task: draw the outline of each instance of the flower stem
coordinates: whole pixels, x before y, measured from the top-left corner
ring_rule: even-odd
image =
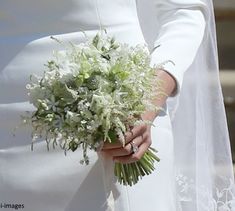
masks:
[[[137,183],[143,176],[151,174],[155,169],[154,164],[155,161],[159,162],[161,160],[154,154],[157,152],[154,148],[150,147],[145,153],[142,158],[138,161],[133,163],[127,164],[115,163],[114,172],[115,176],[116,176],[119,183],[124,185],[126,186],[127,185],[131,186]]]

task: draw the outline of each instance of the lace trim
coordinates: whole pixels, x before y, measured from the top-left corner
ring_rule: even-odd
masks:
[[[198,198],[197,203],[200,203],[196,205],[201,208],[198,210],[219,211],[235,211],[235,185],[233,179],[227,179],[223,178],[223,182],[224,180],[228,184],[226,188],[218,189],[220,188],[216,187],[212,190],[207,187],[203,186],[200,186],[196,185],[195,181],[180,173],[176,177],[176,181],[178,197],[181,202],[189,202],[194,203],[195,201],[195,197],[197,197]]]

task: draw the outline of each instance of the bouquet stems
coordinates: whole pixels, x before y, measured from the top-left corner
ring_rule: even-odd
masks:
[[[119,183],[124,185],[126,186],[127,185],[131,186],[137,183],[143,176],[151,174],[154,170],[155,169],[154,164],[155,161],[159,162],[161,160],[154,154],[158,151],[151,147],[149,147],[149,148],[142,157],[139,161],[132,163],[129,164],[115,163],[114,169],[114,173],[117,178]]]

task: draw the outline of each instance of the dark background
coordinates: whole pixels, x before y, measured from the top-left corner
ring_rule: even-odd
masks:
[[[217,34],[218,48],[220,68],[220,76],[223,92],[226,111],[231,143],[233,158],[234,163],[235,161],[235,1],[231,0],[214,0],[215,13],[216,21]]]

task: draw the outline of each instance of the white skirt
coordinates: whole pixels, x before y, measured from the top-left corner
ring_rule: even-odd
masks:
[[[173,157],[173,140],[170,120],[168,114],[164,114],[157,117],[154,122],[155,127],[152,127],[152,146],[158,150],[158,155],[161,160],[156,166],[154,173],[145,177],[137,184],[132,187],[127,187],[119,185],[113,175],[113,162],[94,152],[89,153],[90,163],[87,167],[78,163],[82,156],[81,149],[74,152],[69,152],[65,156],[63,151],[59,148],[48,152],[44,141],[34,145],[34,151],[30,151],[30,145],[19,146],[0,150],[0,199],[2,204],[23,204],[26,211],[63,211],[109,211],[138,211],[147,210],[172,211],[176,210]]]

